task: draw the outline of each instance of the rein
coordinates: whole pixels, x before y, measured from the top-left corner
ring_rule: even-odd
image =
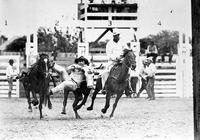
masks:
[[[121,65],[122,68],[120,69],[125,69],[123,70],[121,70],[120,74],[117,76],[112,74],[111,73],[110,77],[116,80],[119,80],[119,78],[121,79],[123,78],[121,77],[126,78],[125,80],[124,78],[125,82],[127,80],[127,78],[128,77],[124,77],[126,74],[124,73],[125,71],[124,70],[127,69],[127,70],[132,67],[132,66],[131,62],[132,63],[131,59],[132,61],[132,57],[134,57],[134,56],[130,56],[128,55],[130,54],[125,54],[124,59],[122,61],[122,67]],[[121,75],[123,73],[125,74]],[[128,51],[127,53],[129,53]],[[131,57],[130,59],[129,57],[130,57]]]

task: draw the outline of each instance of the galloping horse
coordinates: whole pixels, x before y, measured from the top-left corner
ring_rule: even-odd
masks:
[[[127,87],[128,73],[130,67],[133,71],[135,69],[136,65],[135,56],[132,50],[124,50],[124,54],[123,55],[124,59],[123,59],[121,64],[114,66],[113,67],[110,72],[110,73],[106,82],[107,82],[106,91],[107,91],[106,96],[106,100],[105,107],[100,111],[105,114],[110,104],[110,99],[113,94],[117,94],[117,96],[113,105],[113,107],[110,117],[113,117],[115,109],[119,100],[123,94],[126,87]],[[98,92],[102,89],[102,87],[101,78],[98,78],[96,82],[96,85],[95,90],[92,97],[92,101],[90,107],[87,108],[87,110],[91,110],[93,109],[94,101]]]
[[[22,77],[21,75],[20,79],[22,82],[25,90],[25,94],[27,98],[29,106],[28,108],[31,112],[32,111],[31,102],[35,107],[39,103],[40,119],[43,118],[42,111],[42,105],[44,102],[45,106],[48,102],[48,108],[51,109],[52,107],[52,106],[49,95],[49,84],[52,77],[51,76],[49,72],[50,66],[49,58],[47,54],[40,54],[39,59],[36,63],[34,63],[28,71],[27,73],[22,74]],[[33,100],[31,100],[30,96],[30,92],[32,92]],[[38,101],[36,94],[37,93],[39,93],[39,102]]]

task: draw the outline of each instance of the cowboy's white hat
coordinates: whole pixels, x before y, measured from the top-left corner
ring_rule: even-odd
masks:
[[[113,36],[120,35],[120,32],[116,30],[113,30]]]

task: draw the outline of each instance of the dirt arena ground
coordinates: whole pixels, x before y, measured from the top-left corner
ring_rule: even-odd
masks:
[[[119,102],[116,110],[114,119],[108,119],[111,109],[111,107],[105,117],[101,118],[100,110],[104,105],[105,98],[98,98],[95,103],[94,110],[90,112],[85,109],[90,104],[90,98],[86,105],[78,112],[83,119],[79,120],[75,119],[72,107],[73,100],[69,98],[67,109],[68,110],[66,115],[60,114],[62,107],[63,98],[52,98],[53,107],[52,111],[44,107],[45,119],[39,120],[39,113],[38,109],[34,109],[32,113],[27,111],[27,103],[25,98],[18,99],[14,98],[10,99],[5,98],[0,100],[0,140],[50,140],[87,139],[108,140],[117,139],[128,140],[126,139],[135,140],[194,140],[193,133],[194,133],[193,124],[193,98],[158,98],[154,101],[148,101],[144,98],[135,99],[133,98],[122,98]],[[113,98],[111,102],[113,104]]]

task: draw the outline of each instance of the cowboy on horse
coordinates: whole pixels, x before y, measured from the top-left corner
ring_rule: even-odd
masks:
[[[110,71],[112,67],[117,65],[121,62],[123,58],[122,55],[124,54],[124,50],[131,50],[127,45],[122,43],[120,40],[120,32],[114,31],[113,32],[113,40],[109,41],[106,46],[106,54],[108,58],[108,62],[106,66],[106,69],[100,74],[99,78],[101,78],[102,86],[102,90],[103,88],[102,93],[105,94],[106,92],[106,84],[107,84],[106,82],[109,75]],[[129,91],[130,92],[132,92],[132,88],[129,86],[128,85]]]
[[[96,82],[96,86],[93,94],[92,99],[91,105],[86,109],[89,110],[93,110],[94,101],[96,97],[96,96],[103,87],[106,93],[106,100],[104,108],[102,108],[101,112],[105,114],[110,105],[110,100],[112,95],[116,95],[115,102],[113,105],[113,108],[110,117],[113,117],[114,113],[115,110],[119,100],[124,93],[124,92],[130,84],[128,84],[129,80],[129,71],[130,69],[134,70],[136,66],[136,61],[135,59],[136,57],[133,51],[125,45],[122,45],[118,44],[119,38],[119,34],[114,33],[114,40],[113,38],[112,46],[107,45],[107,54],[109,58],[109,64],[106,70],[97,78]],[[102,80],[104,77],[104,86]],[[119,62],[118,64],[119,60],[121,60],[120,63]],[[119,47],[117,48],[114,47]]]

